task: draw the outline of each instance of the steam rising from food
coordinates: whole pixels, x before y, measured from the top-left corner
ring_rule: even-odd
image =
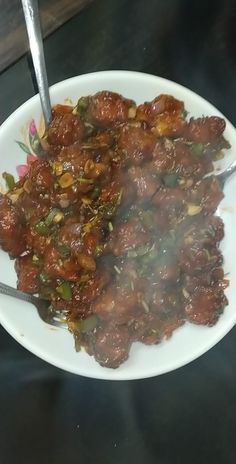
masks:
[[[224,235],[223,222],[213,214],[224,195],[215,176],[204,176],[213,170],[213,163],[230,144],[223,137],[225,122],[220,117],[187,118],[184,103],[168,95],[162,95],[137,107],[135,103],[115,93],[103,91],[95,95],[80,98],[76,107],[58,105],[53,108],[53,119],[41,143],[47,157],[35,161],[26,175],[16,183],[10,174],[4,174],[9,190],[7,194],[0,196],[0,245],[16,262],[15,266],[18,278],[18,288],[28,293],[36,293],[49,300],[54,311],[63,311],[67,314],[68,326],[74,335],[77,351],[82,345],[103,366],[116,368],[127,359],[132,341],[140,341],[146,344],[159,343],[187,320],[191,322],[210,326],[216,323],[227,302],[224,292],[226,284],[222,267],[223,259],[218,246]]]

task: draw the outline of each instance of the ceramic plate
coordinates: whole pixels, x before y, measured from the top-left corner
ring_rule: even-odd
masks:
[[[37,356],[54,365],[67,371],[92,378],[116,380],[124,380],[144,378],[158,375],[175,369],[186,364],[200,356],[224,337],[234,325],[236,321],[236,264],[235,256],[236,204],[235,200],[236,176],[227,182],[225,189],[225,197],[219,207],[218,212],[225,224],[225,238],[221,245],[225,261],[225,270],[231,283],[226,292],[229,303],[218,323],[211,328],[187,324],[175,331],[171,339],[155,346],[148,346],[138,343],[133,344],[129,359],[116,370],[101,367],[95,360],[84,352],[75,353],[73,336],[67,331],[51,327],[40,320],[33,306],[0,294],[0,321],[7,331],[22,345]],[[52,103],[75,102],[81,96],[93,94],[100,90],[109,90],[117,92],[128,98],[134,99],[138,104],[151,99],[161,93],[170,94],[183,101],[188,112],[193,116],[212,115],[223,115],[208,102],[188,89],[165,79],[140,73],[124,71],[105,71],[71,78],[55,85],[50,89]],[[37,154],[37,140],[36,127],[38,132],[42,131],[42,121],[39,97],[35,96],[20,107],[4,122],[0,129],[0,172],[7,171],[17,176],[27,171],[29,165]],[[0,252],[0,281],[15,286],[16,280],[14,262],[10,261],[6,253]],[[228,120],[224,136],[230,141],[232,148],[227,150],[226,157],[217,164],[220,169],[232,162],[236,153],[236,131]]]

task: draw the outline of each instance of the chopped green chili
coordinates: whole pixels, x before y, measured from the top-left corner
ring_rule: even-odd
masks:
[[[80,329],[81,333],[87,333],[92,331],[98,324],[98,319],[96,315],[90,315],[92,316],[89,316],[85,319],[80,321]]]
[[[71,300],[72,296],[72,292],[70,283],[68,282],[64,282],[57,287],[56,288],[57,293],[59,294],[62,299],[67,300],[65,301]]]
[[[47,217],[45,218],[44,222],[47,227],[50,226],[54,221],[56,222],[60,222],[55,220],[58,214],[58,219],[62,219],[64,216],[64,214],[57,208],[53,208],[49,213]]]

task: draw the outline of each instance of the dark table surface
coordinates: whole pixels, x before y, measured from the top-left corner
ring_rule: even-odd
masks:
[[[236,327],[219,344],[195,362],[176,371],[153,379],[128,382],[113,382],[97,381],[68,374],[49,365],[32,355],[16,343],[4,330],[0,329],[0,464],[126,464],[176,464],[235,464],[236,460]],[[236,125],[236,0],[97,0],[45,40],[46,56],[50,84],[75,75],[96,70],[113,69],[125,69],[143,71],[172,79],[190,88],[209,100]],[[35,93],[30,61],[27,55],[0,75],[0,115],[2,121],[17,107]]]

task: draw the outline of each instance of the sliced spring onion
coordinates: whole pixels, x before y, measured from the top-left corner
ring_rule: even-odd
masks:
[[[82,118],[84,118],[85,114],[89,104],[89,97],[81,97],[78,101],[76,106],[73,111],[73,114],[80,116]]]
[[[154,246],[150,246],[150,244],[145,244],[147,245],[143,245],[134,249],[130,250],[127,252],[127,256],[128,258],[132,258],[141,257],[149,253],[153,247]]]
[[[62,299],[67,300],[65,301],[71,300],[72,296],[72,292],[70,283],[68,282],[64,282],[57,287],[56,288],[57,293],[59,294]]]
[[[147,264],[149,264],[154,261],[157,260],[158,256],[158,251],[156,247],[154,246],[153,246],[148,253],[143,256],[142,257],[142,263]]]
[[[9,191],[13,190],[13,189],[15,186],[15,181],[14,176],[9,173],[5,172],[2,175],[2,176],[4,179],[6,183],[7,187]]]
[[[34,230],[40,235],[48,235],[49,233],[49,229],[47,225],[46,225],[44,221],[40,220],[42,221],[40,221],[34,225]]]
[[[71,248],[64,244],[57,244],[56,246],[57,250],[62,257],[68,257],[71,253]]]
[[[117,274],[121,274],[121,270],[115,265],[114,264],[114,268],[117,273]]]
[[[87,184],[90,185],[94,183],[94,179],[91,179],[80,177],[76,179],[79,183],[83,184]]]
[[[47,272],[42,271],[42,272],[38,274],[38,277],[40,281],[42,284],[46,284],[46,283],[50,282],[50,277]]]
[[[64,213],[57,208],[53,208],[49,213],[47,217],[46,217],[44,221],[46,226],[48,227],[49,226],[54,222],[55,223],[59,223],[64,217]]]
[[[95,249],[94,254],[95,258],[96,257],[102,256],[101,255],[104,251],[106,247],[106,244],[98,244]]]

